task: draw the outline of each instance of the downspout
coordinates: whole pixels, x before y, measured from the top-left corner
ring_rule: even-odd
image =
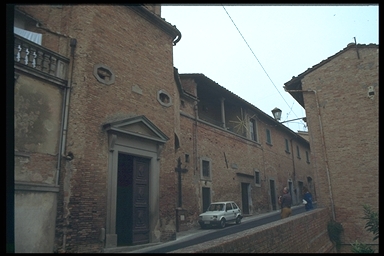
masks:
[[[70,52],[69,73],[69,77],[67,82],[67,86],[64,88],[63,105],[62,110],[63,108],[62,117],[61,128],[59,144],[58,162],[57,166],[56,177],[56,186],[60,185],[59,184],[59,179],[61,167],[61,161],[62,157],[66,157],[64,154],[65,150],[68,122],[69,102],[71,90],[73,73],[74,52],[77,44],[77,40],[71,37],[70,42],[70,48],[71,46]]]
[[[198,171],[198,157],[197,140],[197,132],[198,114],[198,102],[196,99],[196,102],[194,106],[195,117],[194,124],[193,142],[194,152],[194,157],[195,163],[194,174],[195,176],[197,169]]]
[[[330,177],[328,160],[326,147],[325,143],[325,139],[323,129],[323,125],[322,125],[320,108],[319,103],[318,95],[316,90],[288,90],[284,88],[286,92],[314,92],[317,106],[319,123],[320,127],[321,136],[322,140],[322,144],[324,153],[325,162],[326,166],[326,171],[328,182],[329,190],[329,194],[331,202],[331,204],[332,216],[334,221],[336,220],[335,213],[333,197],[332,190],[331,182]]]
[[[294,155],[292,139],[290,139],[291,148],[292,156],[293,172],[293,179],[294,189],[296,196],[295,196],[297,200],[297,196],[296,181],[296,175],[295,166]]]
[[[354,36],[355,46],[355,47],[358,59],[360,59],[359,53],[356,41],[356,39]]]
[[[221,98],[221,116],[222,126],[225,130],[226,129],[226,125],[225,114],[225,106],[224,104],[225,98]]]
[[[262,181],[266,182],[265,183],[266,188],[270,187],[269,188],[270,200],[272,209],[273,211],[273,207],[276,205],[273,205],[272,197],[271,192],[270,185],[267,179],[266,172],[267,166],[266,168],[265,153],[264,148],[261,144],[261,147],[260,147],[262,151],[263,164],[264,178]]]

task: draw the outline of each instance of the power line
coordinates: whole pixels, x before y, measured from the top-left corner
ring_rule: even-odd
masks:
[[[223,4],[222,6],[223,8],[234,25],[241,36],[248,47],[252,53],[253,55],[256,59],[267,76],[271,82],[282,98],[292,112],[297,116],[295,112],[292,110],[293,106],[291,108],[285,99],[277,88],[276,86],[261,63],[258,59],[257,57],[250,46],[249,45],[244,37],[240,31],[231,17],[224,6]]]

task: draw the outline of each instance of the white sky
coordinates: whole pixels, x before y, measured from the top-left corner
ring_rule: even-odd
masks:
[[[201,73],[255,106],[272,117],[271,109],[277,107],[282,110],[281,121],[305,117],[305,110],[283,88],[284,84],[308,69],[340,51],[355,41],[359,44],[379,43],[378,17],[379,9],[378,5],[279,5],[223,5],[186,5],[176,5],[162,4],[161,15],[165,20],[178,28],[182,35],[181,39],[174,48],[174,66],[182,73]],[[294,131],[307,131],[304,121],[299,120],[285,123],[285,125]]]

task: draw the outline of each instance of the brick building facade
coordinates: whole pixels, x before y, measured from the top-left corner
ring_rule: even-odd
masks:
[[[162,18],[160,7],[155,5],[120,6],[114,5],[21,5],[15,7],[15,25],[22,33],[14,35],[15,99],[15,252],[100,252],[104,248],[170,240],[175,239],[177,230],[197,224],[197,217],[211,201],[231,199],[236,201],[246,214],[256,214],[278,209],[277,198],[284,186],[290,186],[295,205],[301,203],[301,187],[308,186],[315,195],[315,183],[308,141],[258,109],[201,74],[179,74],[173,66],[173,47],[181,38],[181,32]]]
[[[307,118],[314,170],[317,186],[318,205],[330,209],[330,216],[344,226],[343,243],[346,251],[350,252],[349,246],[357,240],[364,243],[377,245],[378,241],[373,241],[373,235],[364,229],[366,221],[362,219],[364,215],[363,204],[368,204],[378,211],[379,181],[378,177],[379,171],[378,165],[379,159],[378,151],[379,133],[378,125],[379,117],[379,83],[378,79],[379,59],[379,47],[375,44],[364,45],[351,43],[347,47],[286,83],[285,88],[305,109]]]
[[[205,210],[211,201],[235,200],[241,207],[244,214],[257,214],[279,209],[276,199],[284,186],[290,186],[294,204],[300,204],[303,185],[307,187],[315,194],[311,162],[309,157],[310,151],[308,141],[236,95],[222,87],[202,74],[180,74],[180,81],[182,88],[180,112],[180,124],[181,130],[179,156],[182,161],[182,165],[186,172],[182,174],[182,203],[179,207],[185,207],[192,224],[196,224],[198,214]]]

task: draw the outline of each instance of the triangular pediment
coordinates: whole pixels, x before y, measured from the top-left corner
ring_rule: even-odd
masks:
[[[143,116],[138,116],[108,123],[103,125],[105,131],[114,132],[131,135],[147,139],[165,143],[169,138],[156,126],[152,123],[149,119],[142,115]]]

